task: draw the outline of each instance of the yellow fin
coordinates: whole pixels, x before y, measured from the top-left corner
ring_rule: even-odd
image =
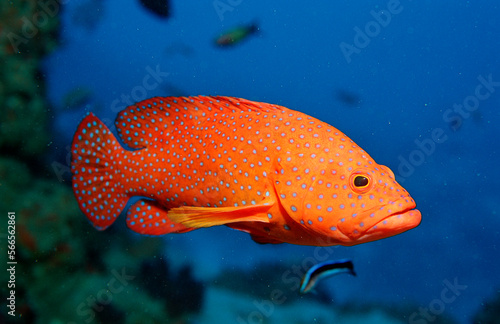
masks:
[[[216,226],[239,222],[260,222],[269,223],[270,221],[267,215],[268,210],[272,207],[272,203],[268,202],[256,205],[233,207],[196,207],[184,206],[173,208],[168,211],[168,216],[171,221],[182,224],[185,226],[195,228]]]

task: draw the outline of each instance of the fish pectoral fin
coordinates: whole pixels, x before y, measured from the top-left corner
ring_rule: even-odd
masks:
[[[225,225],[238,222],[260,222],[269,223],[270,221],[267,216],[267,212],[273,205],[269,203],[255,205],[234,207],[196,207],[184,206],[173,208],[168,211],[168,216],[173,222],[182,224],[185,226],[193,228],[208,227],[221,225]]]

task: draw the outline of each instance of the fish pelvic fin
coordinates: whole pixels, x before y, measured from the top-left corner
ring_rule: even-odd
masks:
[[[266,235],[258,234],[250,234],[253,241],[259,244],[280,244],[284,243],[284,242]]]
[[[176,223],[180,223],[185,226],[195,228],[208,227],[222,225],[226,225],[239,222],[260,222],[269,223],[270,221],[267,215],[268,211],[273,205],[261,203],[256,205],[232,207],[196,207],[184,206],[170,209],[168,212],[168,216],[170,220]]]
[[[72,160],[71,165],[72,175],[72,188],[80,208],[96,229],[103,230],[110,226],[115,220],[124,208],[128,200],[126,193],[118,180],[119,172],[118,166],[121,157],[125,152],[109,129],[94,115],[94,114],[89,113],[79,125],[73,138],[72,147]]]

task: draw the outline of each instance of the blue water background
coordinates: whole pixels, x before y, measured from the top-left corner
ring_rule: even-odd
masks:
[[[454,301],[445,305],[445,311],[463,323],[468,322],[483,300],[500,287],[499,228],[499,121],[500,87],[495,87],[489,98],[480,101],[476,111],[462,120],[461,127],[455,132],[443,118],[445,112],[474,93],[480,83],[478,77],[500,81],[500,9],[497,1],[401,1],[402,12],[392,16],[389,24],[381,29],[358,54],[353,54],[349,64],[339,46],[342,42],[353,44],[356,26],[362,29],[374,19],[370,12],[386,9],[388,1],[244,1],[219,16],[212,1],[173,0],[173,17],[163,21],[143,10],[136,1],[106,0],[102,6],[103,17],[91,31],[74,24],[75,9],[79,2],[71,1],[64,7],[62,37],[63,45],[47,59],[45,66],[50,101],[57,108],[53,127],[61,135],[54,141],[61,147],[70,144],[73,132],[85,112],[92,110],[102,119],[114,120],[121,106],[122,95],[138,95],[149,67],[169,74],[155,88],[144,93],[148,97],[184,93],[190,95],[226,95],[279,104],[314,116],[340,129],[364,149],[379,163],[389,166],[416,201],[423,218],[419,227],[396,237],[352,247],[335,247],[329,258],[352,258],[359,277],[341,277],[324,282],[334,293],[336,302],[410,301],[427,308],[442,292],[445,280],[467,286]],[[227,267],[252,268],[262,260],[300,263],[318,251],[314,248],[289,245],[257,245],[246,234],[221,227],[164,237],[169,259],[176,264],[190,263],[195,265],[195,276],[208,280]],[[259,24],[260,32],[234,48],[222,49],[214,46],[213,40],[221,32],[237,25],[253,22]],[[61,107],[64,94],[78,86],[90,88],[94,95],[88,109],[66,111]],[[430,141],[433,131],[440,129],[445,133],[430,154],[414,153],[420,149],[414,141]],[[351,106],[337,99],[337,91],[345,91],[358,95],[360,102]],[[424,155],[424,160],[413,163],[413,172],[400,172],[401,161]],[[193,49],[191,53],[175,53],[176,46]]]

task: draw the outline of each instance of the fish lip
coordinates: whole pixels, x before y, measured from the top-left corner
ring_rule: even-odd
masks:
[[[383,224],[383,222],[396,217],[400,217],[408,214],[408,217],[411,212],[419,213],[414,218],[413,222],[405,222],[403,226],[401,226],[399,233],[393,234],[395,235],[413,228],[419,225],[421,220],[421,216],[419,210],[415,208],[417,206],[413,206],[391,214],[385,217],[375,224],[368,229],[366,231],[362,237],[376,233],[380,224]]]
[[[413,202],[408,204],[407,196],[402,202],[407,206],[399,210],[395,210],[391,213],[383,216],[379,215],[375,223],[365,227],[359,226],[342,226],[344,223],[339,223],[337,227],[339,231],[338,234],[342,234],[342,239],[345,239],[342,244],[347,246],[370,242],[386,238],[400,234],[413,228],[419,225],[421,221],[421,215],[420,211],[416,209],[416,204]],[[372,210],[364,212],[368,213],[376,210]]]
[[[359,232],[355,234],[350,232],[353,229],[347,228],[348,232],[345,232],[341,226],[338,226],[339,232],[345,240],[342,244],[347,246],[370,242],[386,238],[400,234],[419,225],[421,220],[421,215],[419,210],[417,210],[415,204],[411,204],[410,206],[387,215],[363,231],[362,232],[358,226],[357,231]],[[399,217],[403,217],[400,222],[396,220],[386,225],[383,222],[389,219],[397,218]],[[413,212],[416,215],[408,215]]]

